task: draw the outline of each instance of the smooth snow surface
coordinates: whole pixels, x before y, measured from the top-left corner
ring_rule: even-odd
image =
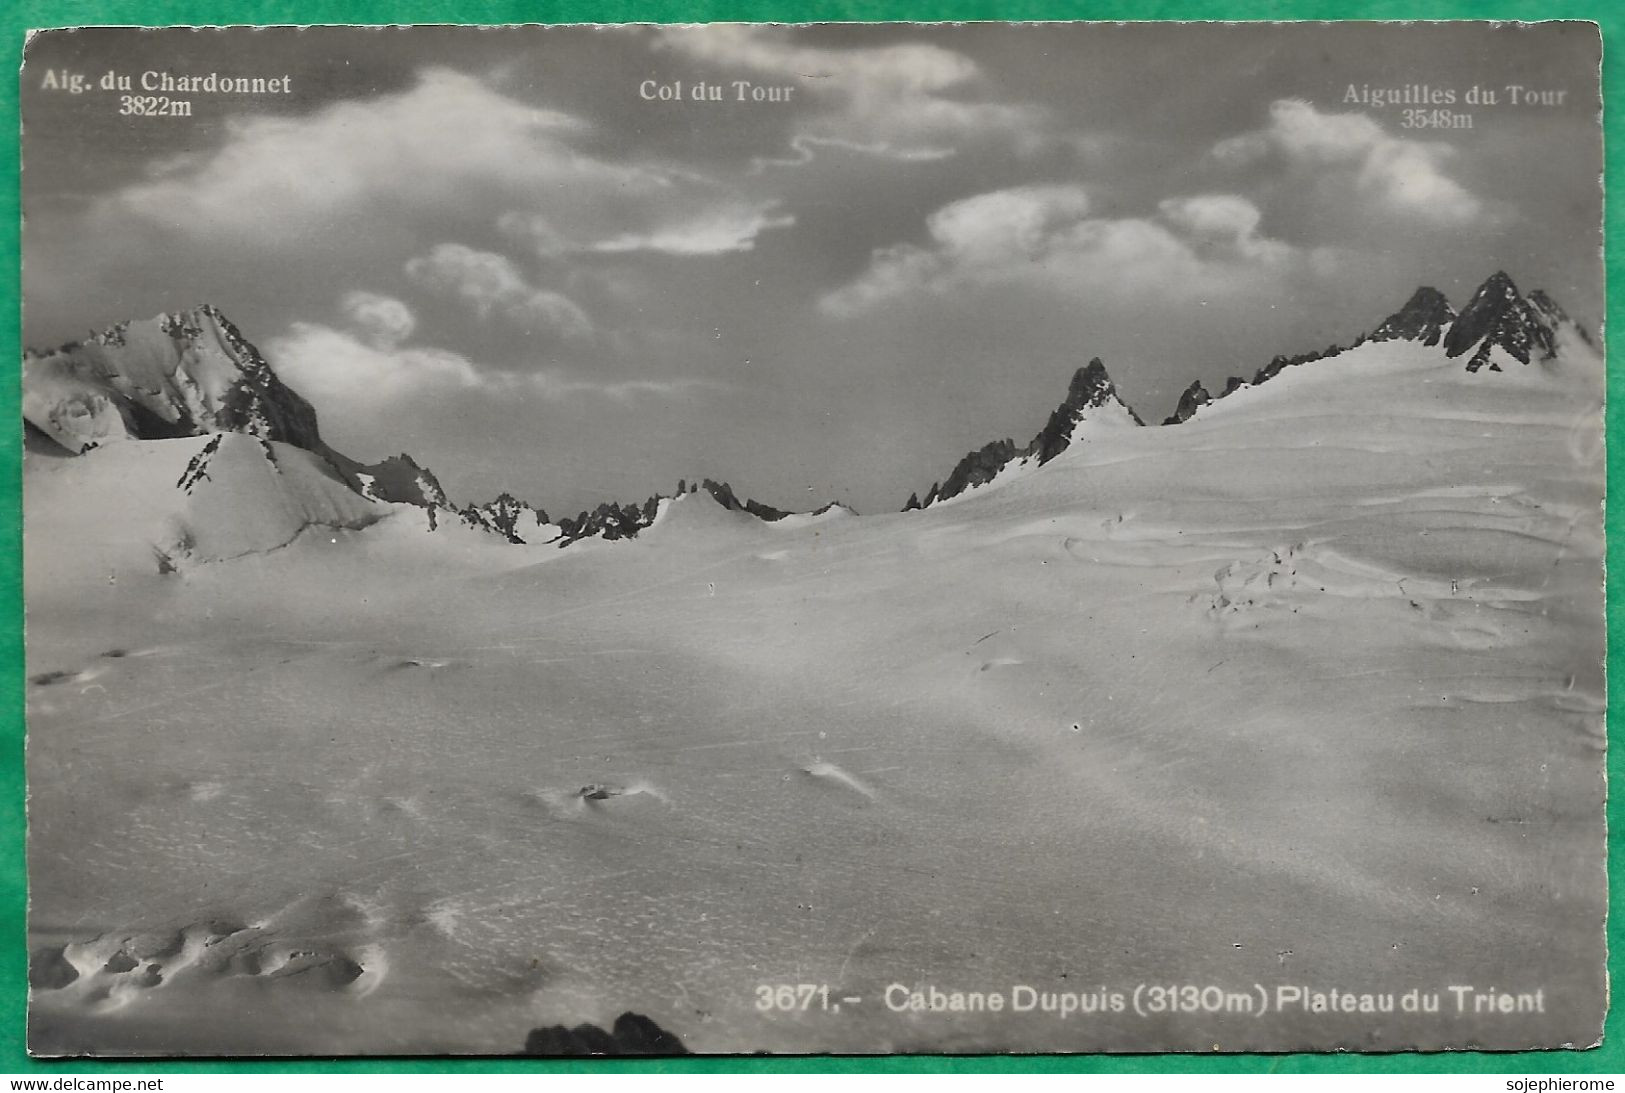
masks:
[[[1093,431],[1049,464],[924,512],[763,524],[690,494],[636,540],[525,547],[327,490],[320,472],[281,448],[269,467],[252,437],[229,438],[230,466],[187,497],[173,488],[204,439],[117,444],[79,459],[31,458],[27,471],[33,995],[30,1046],[40,1052],[514,1052],[532,1027],[645,1013],[697,1051],[924,1051],[1588,1045],[1604,1011],[1601,363],[1577,348],[1563,360],[1471,375],[1439,350],[1390,341],[1301,366],[1207,407],[1185,425]],[[1451,984],[1544,993],[1539,1015],[1424,1015],[892,1013],[885,989],[1126,991],[1141,983],[1445,993]],[[843,1012],[759,1013],[758,985],[828,983]],[[162,576],[154,557],[179,520],[194,548]]]

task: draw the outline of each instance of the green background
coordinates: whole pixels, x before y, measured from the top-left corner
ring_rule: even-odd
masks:
[[[8,371],[0,385],[0,420],[19,424],[0,435],[0,666],[0,937],[0,1073],[72,1074],[349,1073],[583,1072],[611,1069],[634,1072],[921,1072],[1196,1073],[1625,1072],[1625,1012],[1617,1004],[1608,1016],[1604,1046],[1593,1051],[1520,1053],[1056,1056],[898,1057],[720,1057],[647,1061],[609,1060],[555,1061],[519,1058],[341,1059],[116,1062],[30,1060],[24,1048],[26,997],[25,889],[24,670],[22,590],[20,371]],[[7,63],[16,70],[28,28],[98,24],[147,25],[438,23],[964,20],[1583,19],[1600,23],[1603,35],[1607,183],[1611,195],[1625,165],[1617,119],[1625,106],[1625,71],[1616,52],[1625,44],[1625,3],[1620,0],[1044,0],[564,0],[549,4],[513,0],[301,0],[250,3],[227,0],[0,0],[0,31]],[[0,348],[20,361],[19,144],[8,137],[0,147]],[[1620,588],[1609,582],[1609,707],[1616,710],[1625,628]],[[1618,506],[1608,505],[1608,568],[1625,560],[1625,528]],[[1608,924],[1610,979],[1625,979],[1625,938],[1616,913]],[[0,80],[0,131],[18,133],[18,83]],[[1620,437],[1622,384],[1617,370],[1608,370],[1607,435]],[[1625,345],[1620,302],[1610,294],[1606,338],[1610,360]],[[1619,905],[1625,856],[1618,839],[1610,839],[1610,903]],[[1606,236],[1612,242],[1625,223],[1618,198],[1607,203]],[[1609,482],[1625,471],[1625,444],[1609,444]],[[1625,258],[1613,247],[1607,259],[1610,284],[1625,270]],[[1625,770],[1620,748],[1610,748],[1608,770],[1611,783]],[[1608,805],[1609,828],[1621,827],[1621,803],[1615,795]],[[1610,739],[1619,720],[1610,713]]]

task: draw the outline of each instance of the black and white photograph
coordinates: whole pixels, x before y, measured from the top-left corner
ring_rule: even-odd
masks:
[[[1165,23],[58,28],[32,34],[22,68],[23,503],[27,681],[29,1051],[38,1056],[660,1055],[1579,1050],[1597,1046],[1607,1011],[1601,38],[1593,23]]]

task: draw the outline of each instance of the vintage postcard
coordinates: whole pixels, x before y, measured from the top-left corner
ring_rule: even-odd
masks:
[[[22,67],[31,1051],[43,1055],[887,1053],[1579,1049],[1597,1044],[1606,1010],[1600,38],[1592,23],[786,25],[52,29],[33,35]]]

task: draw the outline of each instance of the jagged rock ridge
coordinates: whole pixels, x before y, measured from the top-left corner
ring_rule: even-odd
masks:
[[[634,538],[652,524],[661,511],[661,502],[704,490],[724,509],[746,513],[765,522],[775,522],[792,514],[750,499],[741,500],[729,484],[707,478],[696,484],[680,481],[674,495],[656,494],[641,502],[633,503],[606,502],[573,518],[559,520],[560,535],[558,545],[567,546],[582,539],[596,537],[611,540]],[[827,505],[818,512],[827,511],[831,506]]]
[[[273,442],[300,448],[318,458],[317,468],[366,500],[415,505],[426,510],[431,530],[441,513],[453,513],[465,523],[516,543],[570,544],[592,536],[612,540],[634,537],[658,518],[664,494],[635,503],[606,502],[553,525],[544,511],[505,492],[490,501],[454,508],[435,476],[405,453],[366,465],[330,448],[320,437],[315,409],[279,379],[265,358],[217,308],[206,304],[191,310],[117,324],[91,337],[50,350],[24,352],[24,437],[30,451],[78,454],[117,438],[150,440],[238,433],[259,438],[269,465],[278,465]],[[1523,364],[1555,357],[1562,336],[1593,341],[1543,290],[1524,297],[1503,271],[1481,284],[1466,308],[1456,314],[1443,294],[1428,286],[1417,289],[1404,306],[1350,346],[1274,358],[1249,380],[1233,375],[1217,396],[1197,381],[1185,390],[1165,425],[1182,425],[1206,405],[1270,380],[1291,367],[1336,356],[1368,341],[1403,340],[1442,346],[1449,358],[1470,354],[1467,371],[1501,371],[1495,350]],[[924,508],[990,482],[1013,464],[1043,466],[1079,440],[1085,423],[1100,415],[1138,426],[1145,424],[1121,399],[1103,363],[1096,357],[1074,373],[1065,399],[1025,448],[1006,437],[969,453],[923,498],[911,493],[905,511]],[[727,483],[707,479],[695,486],[679,483],[678,496],[703,488],[724,508],[772,523],[791,513],[750,499],[741,500]],[[187,492],[204,478],[216,443],[201,453],[177,487]]]
[[[782,519],[791,513],[761,503],[751,499],[740,500],[727,482],[718,483],[710,479],[704,479],[701,485],[718,503],[728,510],[746,512],[765,522],[774,522]]]
[[[315,409],[278,377],[265,357],[216,307],[206,304],[190,310],[163,314],[149,320],[121,322],[85,339],[50,350],[29,350],[24,357],[24,431],[31,450],[76,455],[116,439],[161,440],[215,435],[177,486],[185,493],[208,476],[208,466],[223,434],[242,433],[259,438],[272,465],[276,461],[269,442],[285,443],[312,453],[330,476],[367,501],[410,504],[425,509],[431,531],[445,514],[514,543],[570,543],[593,536],[614,539],[633,537],[658,515],[660,495],[636,504],[607,502],[555,526],[542,510],[505,493],[489,501],[454,507],[435,475],[405,452],[368,465],[335,450],[321,438]],[[771,522],[787,513],[751,499],[740,500],[729,485],[706,480],[702,485],[724,506]]]
[[[991,481],[1004,468],[1023,454],[1009,438],[992,442],[962,458],[939,487],[934,485],[926,503],[948,498]]]
[[[547,543],[559,539],[560,529],[551,523],[545,511],[504,492],[491,501],[467,506],[457,511],[466,524],[500,535],[512,543],[521,545],[534,542]]]
[[[314,407],[280,379],[263,354],[212,304],[191,309],[113,325],[97,335],[53,349],[27,351],[23,358],[23,429],[31,450],[77,455],[117,439],[154,440],[215,435],[178,487],[186,492],[204,478],[220,434],[243,434],[308,450],[332,476],[364,499],[423,507],[432,530],[447,513],[510,542],[573,542],[592,536],[631,538],[658,514],[659,496],[634,504],[608,502],[554,526],[544,511],[505,493],[491,500],[454,508],[435,474],[405,453],[374,463],[361,463],[323,441]],[[754,500],[739,500],[725,481],[703,484],[721,504],[764,520],[779,520],[787,513]]]
[[[1456,357],[1475,350],[1466,368],[1473,373],[1487,366],[1491,372],[1501,369],[1492,359],[1492,351],[1499,347],[1526,365],[1534,358],[1533,350],[1539,350],[1542,359],[1552,359],[1562,331],[1568,331],[1588,346],[1593,344],[1590,334],[1571,319],[1544,291],[1537,290],[1522,298],[1506,273],[1498,272],[1480,286],[1468,307],[1458,315],[1442,293],[1428,285],[1417,289],[1403,307],[1348,347],[1334,344],[1323,350],[1291,357],[1279,356],[1257,372],[1251,382],[1232,375],[1223,391],[1207,401],[1217,401],[1245,387],[1261,385],[1290,367],[1332,358],[1368,342],[1403,340],[1430,346],[1443,344],[1447,356]],[[1180,424],[1189,419],[1187,398],[1183,395],[1178,410],[1163,424]],[[1198,381],[1186,395],[1200,386]]]
[[[1182,393],[1174,413],[1161,423],[1172,427],[1190,420],[1201,407],[1225,398],[1240,390],[1264,384],[1290,368],[1333,358],[1368,342],[1411,341],[1427,346],[1442,345],[1447,356],[1454,358],[1473,350],[1466,369],[1501,371],[1492,354],[1498,347],[1523,364],[1554,357],[1563,331],[1568,331],[1587,345],[1594,344],[1589,333],[1571,319],[1544,291],[1536,290],[1524,298],[1505,272],[1496,272],[1478,288],[1468,306],[1458,315],[1442,292],[1427,286],[1419,287],[1399,310],[1347,347],[1333,343],[1324,349],[1291,356],[1279,355],[1256,371],[1251,381],[1232,375],[1219,395],[1211,395],[1198,379]],[[1138,424],[1144,424],[1133,410],[1121,403],[1103,365],[1097,357],[1075,374],[1066,399],[1027,448],[1018,450],[1011,439],[995,441],[964,456],[945,481],[933,485],[923,498],[912,492],[902,511],[916,511],[991,481],[1013,463],[1035,459],[1041,465],[1067,449],[1088,409],[1117,403]]]
[[[1079,435],[1080,426],[1095,416],[1116,416],[1137,426],[1145,425],[1138,414],[1121,399],[1102,361],[1097,356],[1075,372],[1070,382],[1067,395],[1042,428],[1025,447],[1018,448],[1013,440],[1008,438],[987,444],[962,458],[945,480],[932,486],[923,501],[912,493],[904,511],[924,508],[990,482],[1013,463],[1041,466],[1067,450]]]
[[[1256,373],[1250,385],[1257,386],[1269,381],[1289,367],[1296,367],[1304,364],[1327,359],[1338,355],[1350,348],[1333,344],[1324,349],[1291,356],[1278,355]],[[1228,394],[1234,389],[1227,389]]]
[[[560,546],[567,546],[582,539],[597,537],[610,541],[633,538],[642,530],[651,525],[659,513],[661,501],[668,499],[658,494],[640,503],[629,504],[613,502],[602,503],[594,509],[584,511],[574,518],[559,519],[561,534],[558,542]]]

